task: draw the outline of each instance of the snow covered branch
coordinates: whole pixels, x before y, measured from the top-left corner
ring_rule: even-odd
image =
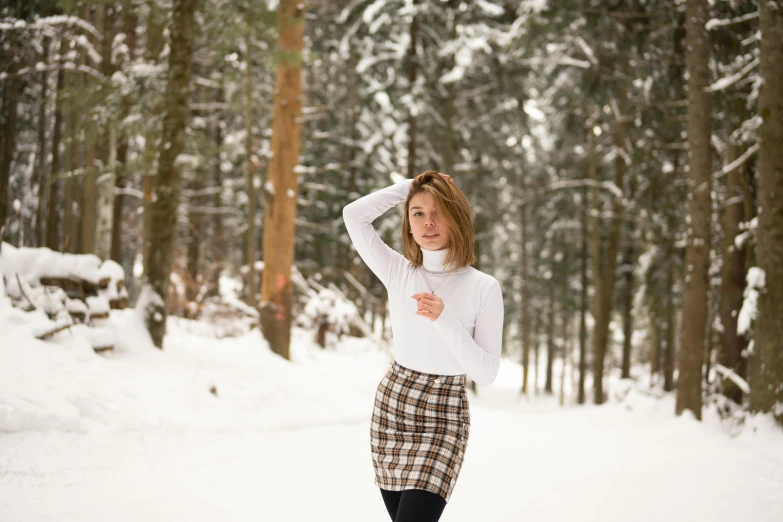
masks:
[[[730,380],[745,394],[750,394],[750,389],[749,384],[740,376],[732,370],[720,364],[715,363],[714,367],[717,372],[721,374],[721,376]]]
[[[755,58],[739,71],[732,75],[720,79],[707,88],[707,92],[714,92],[725,89],[736,83],[758,66],[760,62],[758,58]]]
[[[726,165],[719,171],[713,174],[713,179],[719,179],[733,170],[737,168],[743,164],[754,154],[758,151],[759,147],[759,143],[755,143],[750,147],[738,158],[732,162]]]
[[[713,18],[708,21],[705,26],[708,31],[727,26],[748,21],[759,17],[759,11],[754,11],[756,12],[749,13],[745,15],[730,19],[717,19]]]

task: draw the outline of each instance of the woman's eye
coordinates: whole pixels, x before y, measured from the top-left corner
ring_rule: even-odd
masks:
[[[422,214],[421,212],[418,212],[414,214],[414,216],[418,216]]]

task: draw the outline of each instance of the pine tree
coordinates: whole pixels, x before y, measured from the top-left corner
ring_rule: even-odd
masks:
[[[282,0],[278,10],[278,24],[279,30],[272,135],[272,154],[266,191],[263,246],[264,258],[264,270],[261,291],[261,329],[272,350],[286,358],[290,358],[290,332],[293,318],[291,272],[294,255],[294,237],[297,206],[298,180],[295,168],[299,160],[302,105],[302,86],[301,79],[304,21],[304,2],[300,0]]]
[[[184,149],[186,123],[188,114],[191,70],[193,51],[193,28],[196,0],[175,0],[172,11],[168,76],[165,98],[165,111],[156,180],[156,199],[152,206],[152,220],[155,224],[151,231],[148,270],[146,282],[154,296],[146,310],[145,320],[155,346],[162,349],[166,328],[168,289],[173,260],[176,220],[179,203],[180,175],[177,159]]]

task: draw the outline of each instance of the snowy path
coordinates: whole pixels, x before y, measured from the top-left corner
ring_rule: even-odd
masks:
[[[316,428],[305,423],[295,428],[265,432],[158,431],[78,434],[22,432],[0,435],[0,518],[3,522],[46,521],[285,521],[335,520],[364,522],[389,520],[379,494],[372,484],[373,471],[369,455],[369,418],[353,416]],[[561,409],[545,400],[517,404],[512,389],[487,389],[480,399],[471,397],[473,425],[463,473],[441,520],[446,522],[471,521],[651,521],[780,521],[783,514],[783,461],[779,453],[765,454],[704,425],[674,417],[670,411],[635,413],[623,405]],[[655,408],[668,409],[669,402],[662,401]]]

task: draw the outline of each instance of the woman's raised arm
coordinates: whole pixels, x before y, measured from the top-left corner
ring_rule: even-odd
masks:
[[[410,190],[412,179],[407,179],[362,197],[345,206],[342,213],[347,231],[359,255],[386,287],[393,278],[395,271],[406,258],[384,243],[374,228],[372,222],[386,211],[398,204],[405,201]]]

